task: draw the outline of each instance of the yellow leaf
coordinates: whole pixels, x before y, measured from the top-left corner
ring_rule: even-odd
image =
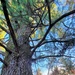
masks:
[[[5,37],[6,33],[6,32],[1,29],[0,30],[0,39],[3,39]]]
[[[35,38],[36,32],[35,32],[30,36],[33,38]]]
[[[0,46],[0,51],[5,52],[5,49],[4,48]]]
[[[7,33],[0,28],[0,40],[3,40],[6,34]],[[4,48],[0,46],[0,51],[5,52],[5,49]]]
[[[29,19],[33,25],[37,23],[36,22],[32,17],[29,17]]]
[[[32,34],[31,37],[34,38],[35,36],[35,34]]]
[[[31,17],[28,18],[30,19],[28,20],[33,21],[33,18]]]

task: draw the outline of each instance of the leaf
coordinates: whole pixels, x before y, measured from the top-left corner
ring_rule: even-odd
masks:
[[[4,39],[4,38],[6,34],[6,32],[1,29],[0,30],[0,39]]]
[[[5,52],[5,49],[4,48],[0,46],[0,52]]]
[[[33,38],[35,38],[36,32],[35,32],[30,36]]]

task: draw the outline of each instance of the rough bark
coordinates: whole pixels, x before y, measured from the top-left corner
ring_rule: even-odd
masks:
[[[31,64],[31,58],[29,57],[30,53],[30,47],[28,45],[24,44],[19,48],[19,55],[18,56],[12,53],[13,54],[9,55],[5,58],[7,63],[8,63],[8,64],[7,68],[6,66],[3,66],[2,73],[1,75],[32,75]]]
[[[6,58],[6,60],[8,64],[7,68],[6,66],[3,66],[2,73],[1,75],[32,75],[31,64],[31,58],[29,56],[30,51],[28,54],[26,51],[30,50],[28,49],[30,48],[26,45],[24,45],[19,49],[20,51],[19,50],[20,54],[18,57],[14,54],[8,55]],[[26,49],[24,53],[23,49],[25,48]]]
[[[10,60],[8,57],[9,61],[7,68],[6,66],[3,66],[2,73],[1,75],[32,75],[31,65],[31,61],[30,58],[26,58],[25,54],[22,54],[22,56],[20,56],[18,60],[12,55],[10,56]]]
[[[6,66],[3,66],[2,73],[1,75],[32,75],[31,62],[32,64],[31,60],[31,56],[30,58],[31,52],[29,42],[29,38],[28,40],[29,36],[27,34],[23,35],[18,36],[17,43],[18,41],[19,49],[18,47],[19,53],[15,53],[17,52],[10,54],[12,55],[9,54],[5,59],[8,64],[7,68]],[[16,51],[15,49],[14,51]]]

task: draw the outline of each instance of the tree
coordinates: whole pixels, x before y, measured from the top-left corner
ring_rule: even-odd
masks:
[[[45,59],[51,57],[63,57],[61,56],[70,57],[64,54],[68,49],[70,46],[74,46],[74,38],[66,39],[68,36],[69,35],[73,36],[72,34],[67,32],[66,33],[67,28],[69,32],[70,32],[69,29],[75,30],[73,29],[75,28],[71,28],[69,24],[69,26],[65,25],[65,20],[68,20],[68,17],[69,16],[69,18],[72,19],[74,18],[75,9],[72,10],[66,13],[64,11],[64,13],[62,16],[59,9],[58,11],[57,2],[54,1],[56,0],[22,0],[1,0],[0,8],[2,15],[0,18],[1,18],[1,23],[0,28],[4,31],[5,31],[8,36],[9,34],[9,37],[3,40],[4,39],[1,39],[0,44],[1,48],[2,47],[8,52],[3,61],[0,57],[0,61],[3,62],[2,74],[0,75],[32,75],[32,69],[31,65],[33,64],[31,63],[41,59]],[[58,38],[55,38],[54,35],[54,29],[56,29],[56,33]],[[62,25],[60,24],[63,23],[62,29],[58,28]],[[59,46],[55,45],[57,44],[61,45]],[[71,17],[68,15],[71,15],[73,16]],[[74,34],[75,34],[75,33],[71,32]],[[44,46],[43,48],[41,47]],[[4,24],[4,28],[3,26]],[[5,38],[4,36],[3,38]],[[72,39],[72,43],[71,41]],[[59,48],[60,46],[60,50]],[[63,19],[64,18],[66,19]]]

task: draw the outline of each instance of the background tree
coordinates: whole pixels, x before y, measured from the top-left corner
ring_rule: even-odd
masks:
[[[74,24],[75,16],[75,12],[74,5],[72,8],[72,6],[74,3],[74,1],[71,1],[71,4],[69,1],[65,0],[65,3],[66,4],[62,4],[63,2],[64,0],[61,0],[59,3],[59,0],[21,0],[23,1],[19,0],[1,0],[0,7],[0,12],[1,16],[0,19],[0,23],[1,33],[3,36],[0,41],[0,46],[6,50],[4,59],[3,61],[0,57],[0,61],[3,62],[2,73],[1,75],[32,75],[32,63],[40,63],[42,62],[47,64],[50,60],[48,60],[52,57],[56,61],[59,59],[56,57],[69,57],[74,58],[74,54],[73,54],[75,42],[75,32],[74,34],[75,28]],[[68,10],[67,11],[59,10],[64,8],[64,10]],[[60,3],[63,5],[60,6]],[[7,32],[5,33],[3,34],[3,32]],[[7,36],[4,35],[6,34]],[[73,55],[70,55],[71,54]]]

